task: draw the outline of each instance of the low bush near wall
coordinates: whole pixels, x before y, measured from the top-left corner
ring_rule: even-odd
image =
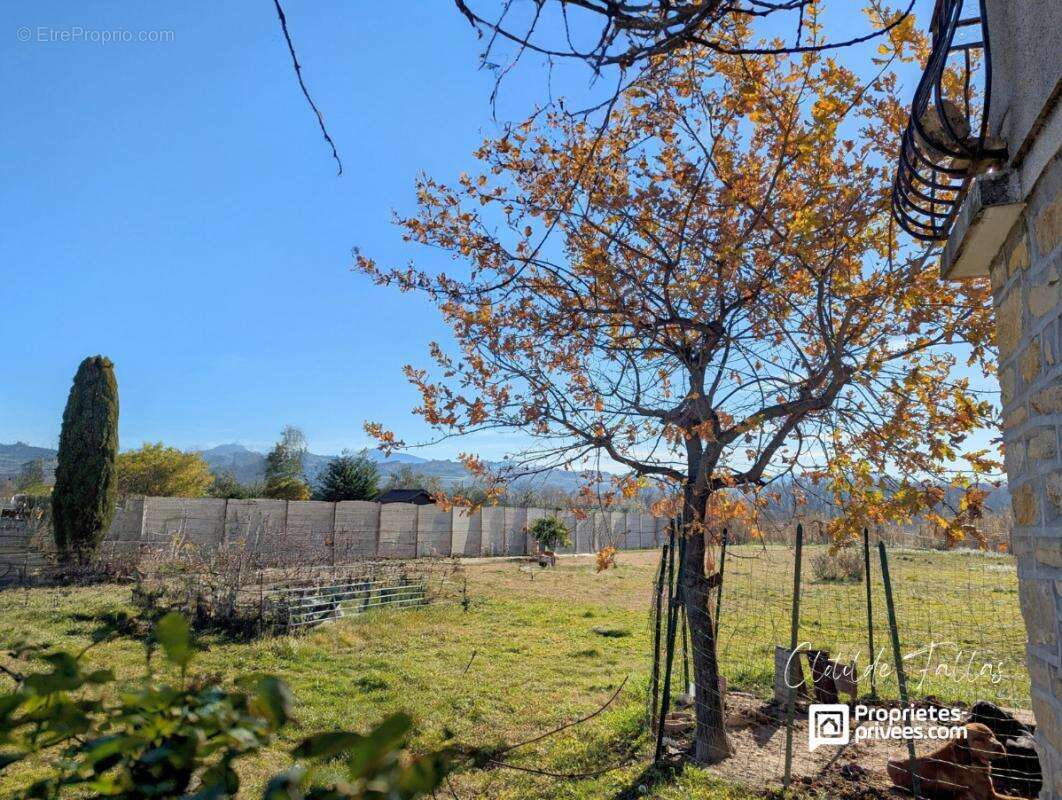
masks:
[[[450,559],[386,560],[365,560],[339,566],[276,566],[262,562],[260,555],[238,546],[217,549],[205,555],[193,549],[167,553],[156,552],[151,559],[142,558],[132,590],[134,603],[145,618],[156,619],[175,610],[189,619],[195,630],[211,630],[244,639],[267,633],[283,631],[386,605],[417,605],[441,599],[445,592],[457,591],[452,579],[460,566]]]

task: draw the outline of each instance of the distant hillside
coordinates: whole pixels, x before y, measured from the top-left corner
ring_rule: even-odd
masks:
[[[459,461],[428,459],[405,453],[396,453],[387,458],[377,450],[369,450],[364,453],[376,463],[381,474],[384,478],[406,467],[438,480],[445,489],[471,482],[471,475]],[[231,443],[199,451],[214,473],[231,472],[239,482],[253,483],[264,479],[266,455],[239,444]],[[34,447],[21,442],[7,445],[0,444],[0,480],[16,477],[26,462],[38,459],[44,459],[46,479],[50,482],[54,475],[56,451],[48,448]],[[584,485],[583,473],[555,469],[534,477],[516,481],[512,488],[518,491],[532,487],[537,490],[556,490],[573,494]],[[792,516],[796,509],[792,499],[793,478],[782,478],[773,485],[781,496],[769,511],[780,518]],[[334,455],[307,453],[304,460],[305,476],[313,483]],[[1009,493],[1005,484],[990,493],[985,505],[993,511],[1000,512],[1010,507]],[[804,512],[830,514],[832,508],[826,503],[809,496]],[[956,506],[960,495],[959,490],[948,489],[948,502]]]
[[[405,467],[411,467],[414,471],[438,480],[445,488],[471,482],[472,476],[461,462],[438,459],[428,459],[408,454],[396,453],[386,458],[377,450],[367,450],[364,454],[377,464],[381,476],[385,478]],[[215,474],[229,471],[241,482],[250,484],[264,479],[266,455],[237,444],[227,444],[199,452]],[[516,488],[532,486],[538,489],[548,488],[569,492],[577,491],[582,485],[582,473],[551,469],[547,474],[516,482]],[[304,471],[308,480],[313,483],[330,460],[337,456],[308,453],[304,456]]]
[[[264,479],[266,455],[237,444],[225,444],[199,452],[215,474],[226,472],[232,473],[236,479],[244,483],[253,483]],[[385,475],[397,470],[406,465],[414,466],[422,472],[425,464],[448,464],[463,470],[462,466],[455,462],[430,462],[426,459],[407,454],[397,453],[386,459],[379,451],[369,450],[364,454],[379,465],[381,473]],[[306,453],[304,457],[304,471],[309,481],[314,482],[325,467],[336,456]]]
[[[57,451],[49,448],[35,447],[22,442],[17,442],[13,444],[0,444],[0,480],[17,477],[21,472],[25,463],[40,459],[44,462],[44,470],[46,482],[54,481],[54,473]]]

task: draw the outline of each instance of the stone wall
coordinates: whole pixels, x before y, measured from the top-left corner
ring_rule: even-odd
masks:
[[[445,509],[432,505],[385,504],[358,501],[344,502],[162,498],[139,498],[126,501],[118,510],[106,540],[115,550],[129,552],[138,548],[171,549],[188,545],[206,554],[223,546],[241,546],[248,550],[304,563],[341,563],[360,558],[384,557],[388,558],[506,556],[523,555],[535,551],[526,529],[537,519],[556,512],[540,508],[487,507],[473,513],[461,508]],[[653,548],[662,543],[666,520],[633,512],[598,512],[581,521],[568,513],[559,513],[571,531],[572,542],[561,553],[591,553],[610,543],[620,549]]]
[[[1062,465],[1058,440],[1062,427],[1062,201],[1062,156],[1056,154],[1028,193],[1026,207],[992,265],[990,274],[996,313],[996,332],[1004,426],[1005,458],[1015,520],[1012,543],[1018,561],[1021,607],[1028,630],[1028,663],[1032,686],[1032,703],[1037,723],[1046,784],[1042,798],[1062,798]]]

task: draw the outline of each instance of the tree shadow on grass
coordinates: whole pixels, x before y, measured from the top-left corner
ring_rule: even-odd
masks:
[[[675,759],[677,760],[656,764],[651,762],[639,773],[631,779],[630,783],[612,796],[611,800],[641,800],[652,793],[653,788],[671,783],[682,774],[686,763],[686,759]]]

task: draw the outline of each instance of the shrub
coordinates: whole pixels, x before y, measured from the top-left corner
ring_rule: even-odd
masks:
[[[140,449],[120,454],[116,460],[118,489],[121,494],[166,497],[204,497],[213,480],[208,465],[198,453],[185,452],[159,443],[145,444]]]
[[[864,575],[864,559],[862,554],[859,550],[852,548],[845,548],[835,552],[828,550],[817,554],[812,560],[811,566],[815,580],[821,582],[862,582]]]
[[[214,476],[213,481],[208,491],[211,497],[227,499],[249,499],[260,497],[264,494],[264,486],[258,483],[244,484],[237,480],[232,472],[226,471]]]
[[[92,555],[106,531],[114,515],[116,500],[116,458],[118,450],[118,392],[112,361],[101,356],[85,358],[77,370],[64,413],[60,436],[53,501],[53,528],[57,547],[65,560],[74,557],[84,562]]]
[[[168,614],[155,625],[152,643],[161,647],[167,661],[180,672],[180,682],[160,684],[150,667],[134,688],[114,691],[115,675],[108,669],[87,670],[81,654],[16,649],[14,656],[35,658],[47,665],[46,670],[20,677],[15,691],[0,696],[0,774],[35,753],[46,753],[41,776],[22,794],[23,798],[105,796],[135,800],[195,797],[220,799],[234,797],[241,786],[235,762],[260,752],[291,719],[293,699],[285,683],[272,676],[246,676],[232,690],[187,674],[196,649],[187,623],[179,614]],[[453,751],[445,749],[414,758],[407,748],[413,725],[407,715],[395,713],[364,735],[346,731],[328,731],[309,736],[294,748],[292,755],[311,768],[295,767],[272,778],[263,795],[270,800],[329,797],[339,800],[413,799],[435,790],[449,769]],[[341,783],[318,780],[316,765],[347,755]]]
[[[569,545],[570,541],[569,530],[563,521],[554,514],[537,520],[533,523],[529,530],[530,535],[537,541],[542,549],[550,550]]]
[[[321,475],[315,495],[316,499],[334,502],[357,500],[371,500],[376,498],[379,475],[376,465],[363,455],[357,456],[345,454],[330,461]]]
[[[51,489],[45,482],[44,464],[43,459],[35,459],[23,464],[15,481],[15,492],[33,495],[46,495],[50,493]]]
[[[266,498],[298,501],[310,499],[311,494],[310,488],[306,482],[299,478],[286,476],[279,476],[270,479],[266,482],[263,493]]]

